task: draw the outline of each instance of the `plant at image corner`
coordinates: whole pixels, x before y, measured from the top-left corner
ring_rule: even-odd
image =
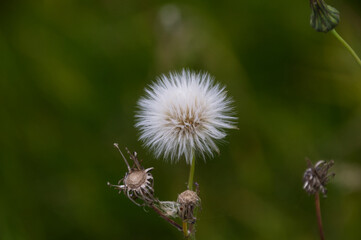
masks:
[[[361,66],[361,61],[359,57],[349,44],[339,35],[335,28],[339,24],[340,18],[339,11],[335,8],[329,5],[323,0],[310,0],[311,13],[310,22],[311,27],[315,29],[316,31],[325,33],[330,32],[333,34],[350,53],[355,59],[357,63]]]

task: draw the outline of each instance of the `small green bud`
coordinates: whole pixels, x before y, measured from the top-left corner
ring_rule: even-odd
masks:
[[[310,6],[312,10],[311,14],[310,23],[311,25],[316,31],[321,32],[325,32],[325,33],[333,29],[338,25],[340,17],[339,15],[339,11],[335,8],[327,4],[322,0],[310,0]]]

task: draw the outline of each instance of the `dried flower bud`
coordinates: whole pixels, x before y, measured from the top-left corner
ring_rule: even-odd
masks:
[[[339,15],[339,11],[335,8],[325,3],[324,0],[310,0],[310,6],[312,10],[311,14],[310,23],[311,25],[316,31],[321,32],[325,32],[325,33],[333,29],[338,25],[340,17]]]
[[[326,185],[330,180],[331,178],[335,176],[335,173],[328,173],[328,170],[334,165],[334,161],[332,160],[327,162],[322,160],[317,162],[314,167],[312,164],[309,159],[308,161],[307,159],[309,167],[306,170],[304,174],[303,181],[304,183],[303,188],[306,192],[310,194],[314,194],[318,192],[320,192],[326,197],[327,192]]]
[[[152,175],[150,172],[154,168],[149,168],[145,169],[141,166],[137,158],[137,153],[132,154],[127,150],[127,151],[134,163],[136,165],[131,168],[126,159],[120,150],[117,143],[113,145],[118,149],[122,156],[128,168],[128,172],[126,173],[124,178],[123,178],[118,181],[118,185],[113,185],[108,182],[108,185],[113,187],[119,190],[119,194],[123,190],[125,195],[134,203],[139,206],[144,205],[148,205],[152,204],[155,200],[154,195],[154,180]],[[138,199],[144,200],[144,204],[140,204],[134,200]],[[121,185],[122,181],[124,183]]]
[[[200,206],[200,199],[195,191],[187,190],[179,194],[177,201],[179,203],[179,207],[178,214],[181,219],[188,222],[193,223],[196,219],[194,216],[194,212],[195,208]]]

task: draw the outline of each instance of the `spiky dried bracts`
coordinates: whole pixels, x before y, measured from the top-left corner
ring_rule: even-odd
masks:
[[[151,173],[152,168],[145,169],[141,166],[139,161],[137,157],[137,153],[132,154],[127,150],[127,151],[134,163],[134,167],[130,167],[127,160],[119,149],[118,144],[115,143],[114,146],[118,149],[122,156],[128,168],[128,172],[126,172],[124,177],[118,181],[118,185],[113,185],[108,182],[108,185],[113,187],[119,190],[119,194],[123,191],[126,196],[134,203],[139,206],[153,204],[156,200],[154,197],[154,179]],[[136,201],[136,200],[143,201],[140,203]]]
[[[329,169],[334,165],[334,160],[328,161],[319,160],[314,166],[309,159],[308,161],[307,159],[308,165],[308,167],[305,172],[303,178],[304,186],[303,184],[303,189],[308,193],[311,195],[321,192],[325,197],[327,193],[327,189],[326,186],[330,179],[334,177],[336,173],[329,173]]]

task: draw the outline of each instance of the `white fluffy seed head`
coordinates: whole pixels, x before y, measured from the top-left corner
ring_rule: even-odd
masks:
[[[204,158],[206,154],[212,156],[214,152],[219,152],[216,141],[222,139],[226,136],[225,129],[236,128],[234,124],[235,118],[232,113],[231,100],[227,97],[225,89],[218,84],[215,84],[212,77],[207,73],[198,73],[186,70],[181,72],[169,73],[169,75],[163,75],[146,90],[146,96],[141,98],[138,103],[138,112],[136,116],[136,126],[140,131],[140,139],[144,142],[145,146],[153,150],[157,157],[163,157],[172,161],[177,161],[184,157],[187,163],[191,163],[192,159],[193,151]]]

